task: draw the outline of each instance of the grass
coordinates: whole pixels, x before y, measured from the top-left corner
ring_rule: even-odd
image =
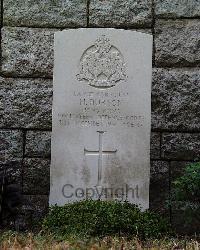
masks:
[[[57,241],[53,235],[46,235],[42,232],[36,234],[28,233],[21,233],[10,231],[2,231],[0,234],[0,250],[52,250],[73,250],[77,249],[104,250],[108,249],[117,250],[133,249],[140,250],[160,250],[158,249],[169,250],[173,249],[180,250],[200,250],[200,244],[197,239],[193,239],[181,238],[182,239],[174,238],[164,238],[161,240],[149,240],[144,242],[140,242],[137,238],[130,239],[114,237],[105,237],[101,239],[95,238],[88,239],[82,240],[76,238],[72,238],[65,241]]]

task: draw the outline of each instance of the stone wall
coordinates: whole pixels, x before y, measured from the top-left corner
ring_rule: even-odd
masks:
[[[0,83],[1,87],[0,98],[0,143],[0,169],[6,167],[10,176],[10,181],[15,181],[21,185],[24,199],[24,204],[16,223],[21,227],[25,226],[26,218],[39,220],[46,210],[48,203],[50,155],[52,88],[53,51],[53,35],[55,31],[67,28],[90,27],[111,27],[137,30],[152,33],[154,37],[153,58],[152,111],[151,163],[150,207],[154,210],[161,210],[176,226],[181,225],[181,217],[173,207],[166,209],[164,203],[166,198],[171,194],[171,183],[182,171],[186,163],[200,160],[200,42],[200,0],[194,0],[136,0],[39,0],[2,0],[1,11],[1,64]]]

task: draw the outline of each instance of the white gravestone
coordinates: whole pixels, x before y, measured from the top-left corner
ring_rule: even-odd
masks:
[[[150,136],[151,114],[151,85],[152,63],[152,36],[140,32],[111,29],[78,29],[76,30],[67,30],[55,33],[55,56],[53,98],[53,117],[51,173],[50,204],[64,205],[66,203],[86,199],[116,200],[127,201],[140,205],[143,210],[149,207],[149,183],[150,161]]]

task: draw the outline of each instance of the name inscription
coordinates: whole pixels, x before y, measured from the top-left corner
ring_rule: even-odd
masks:
[[[72,94],[72,98],[74,98],[76,109],[72,112],[61,112],[57,114],[60,127],[61,126],[69,126],[92,127],[112,127],[120,125],[121,127],[139,128],[143,126],[145,118],[144,115],[135,113],[129,113],[125,114],[122,110],[124,110],[123,107],[129,100],[129,96],[127,92],[115,92],[101,91],[89,92],[85,91],[81,92],[75,90]]]

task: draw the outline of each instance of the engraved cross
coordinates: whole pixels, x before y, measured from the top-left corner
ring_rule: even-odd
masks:
[[[102,174],[102,169],[103,165],[102,158],[103,160],[103,155],[106,155],[115,154],[117,151],[118,150],[108,151],[103,150],[103,133],[104,135],[105,131],[97,131],[99,134],[99,147],[98,151],[88,150],[84,148],[84,154],[87,155],[98,155],[98,177],[97,186],[101,186]]]

